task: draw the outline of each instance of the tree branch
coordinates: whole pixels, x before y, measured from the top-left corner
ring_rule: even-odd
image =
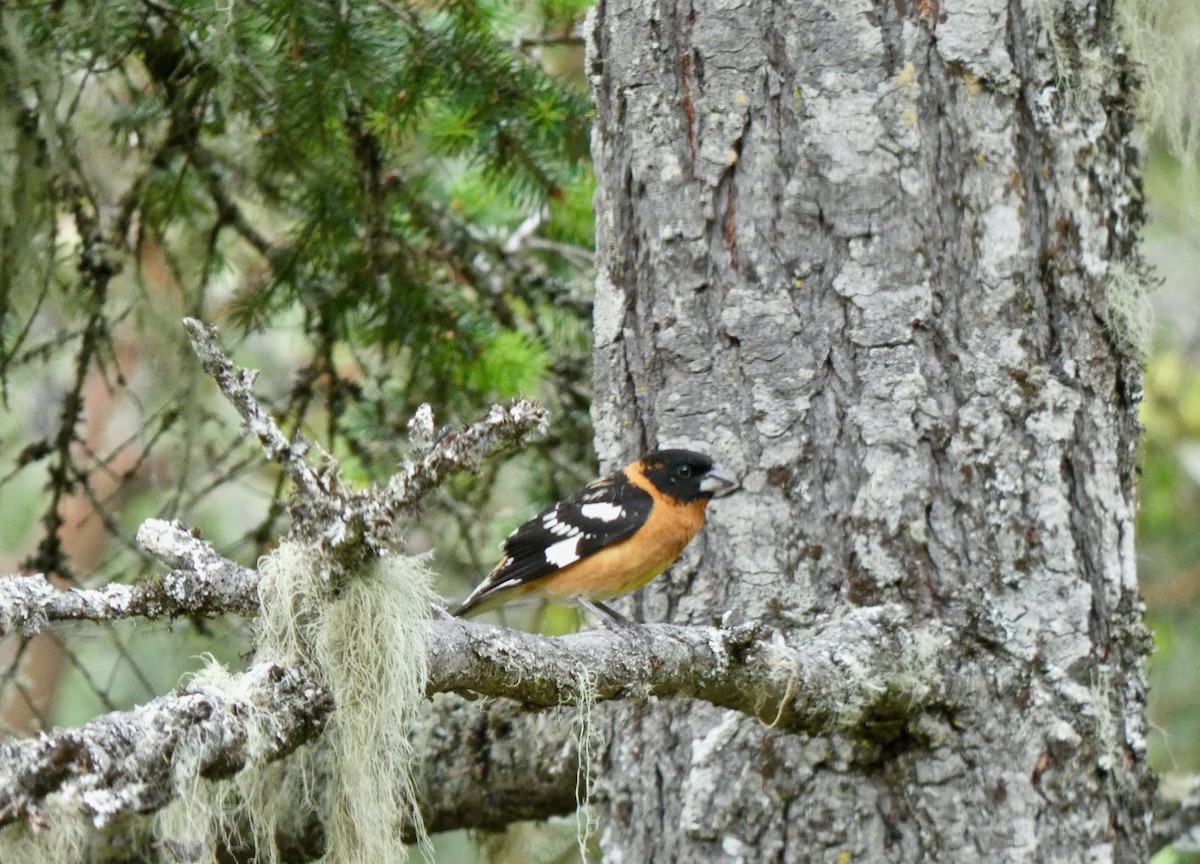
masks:
[[[110,621],[139,616],[160,619],[200,615],[213,616],[229,612],[247,615],[258,613],[258,573],[221,557],[208,543],[192,535],[182,524],[149,518],[139,529],[138,540],[144,548],[175,569],[153,582],[131,585],[112,583],[98,589],[58,589],[42,575],[14,576],[0,579],[0,636],[16,631],[28,636],[44,631],[56,621]]]
[[[583,695],[600,701],[654,696],[701,699],[748,714],[776,727],[811,734],[840,730],[856,736],[889,736],[932,704],[945,700],[946,679],[939,667],[950,639],[934,628],[912,628],[898,607],[863,608],[826,624],[803,642],[792,646],[774,629],[753,624],[727,629],[656,624],[623,629],[596,628],[559,639],[471,624],[450,618],[434,621],[429,647],[430,692],[465,691],[513,700],[525,707],[552,707],[575,703]],[[331,707],[328,696],[302,672],[264,663],[242,676],[248,696],[239,699],[199,684],[138,709],[106,715],[78,729],[8,745],[0,753],[0,826],[19,818],[35,818],[42,797],[62,791],[89,817],[102,822],[122,813],[146,812],[165,805],[174,796],[170,765],[183,740],[196,747],[204,776],[226,776],[241,768],[254,755],[246,752],[246,702],[253,702],[279,731],[270,752],[254,757],[270,761],[317,736]],[[494,807],[495,824],[536,815],[536,802],[561,802],[566,778],[556,777],[548,790],[524,798],[518,814]],[[434,811],[425,815],[431,825],[462,828],[463,809],[442,795]],[[436,723],[425,734],[441,748],[457,746]],[[564,744],[560,738],[551,746],[556,754]],[[485,730],[455,732],[479,737]],[[437,759],[443,770],[456,763]],[[475,782],[487,786],[486,774]]]
[[[901,720],[942,697],[944,688],[936,663],[950,639],[943,631],[911,628],[899,607],[861,608],[826,624],[800,644],[790,645],[777,630],[753,624],[727,629],[650,624],[622,630],[599,627],[557,639],[446,618],[433,622],[429,648],[429,693],[464,691],[512,699],[526,706],[547,707],[575,702],[580,696],[580,680],[589,681],[590,697],[599,701],[648,696],[700,699],[747,714],[783,728],[816,734],[840,727],[865,727],[886,719]],[[257,611],[257,573],[229,562],[179,524],[149,519],[138,533],[141,543],[164,561],[179,567],[156,582],[133,586],[113,584],[97,590],[57,590],[39,576],[0,579],[0,635],[16,629],[29,636],[60,620],[110,620],[141,615],[156,618]]]
[[[107,714],[80,728],[0,745],[0,828],[22,820],[41,827],[46,797],[58,793],[63,804],[102,826],[123,815],[152,813],[164,807],[180,793],[173,766],[182,753],[196,762],[200,775],[212,779],[231,776],[250,762],[277,760],[316,737],[333,707],[328,695],[301,675],[268,663],[235,678],[240,697],[229,696],[229,689],[197,684],[132,711]],[[529,713],[510,702],[471,702],[451,695],[435,699],[416,738],[423,742],[423,762],[444,768],[423,794],[422,810],[427,828],[432,832],[464,828],[499,830],[514,821],[567,814],[576,808],[577,745],[571,726],[574,709]],[[268,748],[252,751],[252,724],[272,730]],[[319,825],[301,832],[317,841],[300,860],[319,857],[322,851]]]
[[[951,640],[937,627],[913,628],[899,606],[860,608],[826,624],[799,644],[791,645],[778,630],[754,624],[725,629],[654,624],[618,629],[597,627],[564,637],[552,638],[447,619],[435,622],[429,647],[430,693],[466,690],[489,696],[509,698],[528,706],[545,707],[576,702],[584,685],[587,697],[601,701],[652,696],[699,699],[752,716],[773,726],[813,735],[842,729],[873,737],[875,729],[900,723],[945,698],[945,683],[939,665]]]
[[[460,431],[446,433],[419,459],[403,463],[399,471],[391,477],[382,493],[383,502],[389,507],[399,510],[411,508],[455,471],[476,471],[485,456],[521,444],[530,436],[543,428],[548,418],[546,410],[528,400],[515,400],[505,405],[493,405],[485,417]]]
[[[214,778],[229,777],[248,763],[277,760],[316,736],[333,707],[331,698],[301,670],[289,670],[272,663],[263,663],[232,679],[231,687],[199,682],[133,710],[106,714],[79,728],[0,745],[0,827],[21,819],[39,825],[44,798],[54,792],[100,827],[123,815],[154,812],[176,797],[174,766],[183,754],[195,763],[200,776]]]

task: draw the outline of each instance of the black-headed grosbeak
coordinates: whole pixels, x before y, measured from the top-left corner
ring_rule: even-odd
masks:
[[[652,452],[622,469],[597,480],[516,528],[502,544],[503,559],[454,612],[455,617],[482,612],[523,596],[537,593],[557,602],[573,602],[619,621],[626,620],[600,601],[633,591],[670,567],[702,526],[710,498],[733,491],[738,482],[708,456],[688,450],[666,449]]]

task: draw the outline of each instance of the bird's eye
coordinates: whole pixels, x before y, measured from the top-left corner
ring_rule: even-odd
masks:
[[[692,473],[692,469],[690,465],[684,465],[680,466],[677,473],[680,477],[685,478],[690,477]]]

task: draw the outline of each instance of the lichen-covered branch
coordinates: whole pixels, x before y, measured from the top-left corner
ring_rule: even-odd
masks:
[[[259,575],[257,571],[237,564],[222,556],[209,544],[195,535],[182,523],[151,518],[142,523],[137,533],[137,541],[149,553],[174,569],[162,577],[160,593],[164,605],[172,615],[226,613],[256,614],[259,608],[257,590]]]
[[[859,609],[822,627],[800,644],[788,644],[775,629],[751,624],[728,629],[650,625],[619,629],[597,628],[557,639],[445,619],[434,622],[429,647],[430,695],[459,690],[515,700],[470,708],[478,728],[458,728],[449,739],[445,720],[429,725],[424,735],[433,753],[425,776],[442,778],[465,770],[459,759],[442,757],[484,736],[504,740],[502,730],[529,708],[560,707],[585,699],[643,699],[651,696],[700,699],[753,716],[776,727],[811,734],[838,730],[858,736],[884,735],[948,698],[948,677],[941,673],[949,638],[937,629],[911,627],[897,606]],[[240,697],[200,684],[132,711],[108,714],[80,728],[0,748],[0,824],[36,817],[40,801],[53,791],[66,794],[80,810],[97,821],[162,807],[174,797],[170,763],[185,741],[205,777],[230,775],[247,763],[247,701],[268,712],[276,732],[270,752],[254,758],[274,758],[317,736],[332,705],[327,695],[302,672],[264,663],[245,674]],[[518,808],[465,808],[460,794],[446,796],[441,778],[426,822],[439,828],[484,827],[479,812],[487,813],[486,826],[558,812],[575,786],[573,777],[525,775],[529,787]],[[478,767],[473,782],[489,795],[490,773]],[[561,730],[547,746],[556,754],[565,746]],[[462,703],[441,697],[440,712]]]
[[[860,608],[823,626],[800,643],[789,642],[773,628],[751,624],[726,629],[655,624],[618,629],[597,627],[570,636],[553,638],[467,624],[454,618],[435,622],[430,643],[430,693],[461,690],[513,699],[528,706],[554,706],[577,701],[584,680],[588,697],[601,701],[652,696],[699,699],[753,716],[773,726],[813,734],[842,729],[869,735],[872,726],[902,722],[946,697],[947,684],[941,670],[951,640],[946,632],[934,626],[912,627],[898,606]]]
[[[58,795],[56,813],[72,808],[102,826],[122,815],[158,812],[179,794],[171,760],[185,746],[206,778],[230,777],[250,760],[279,758],[316,737],[333,706],[325,694],[298,675],[265,663],[246,673],[244,691],[258,709],[268,708],[271,714],[244,711],[248,697],[233,698],[220,688],[199,685],[132,711],[105,715],[81,728],[0,746],[0,827],[21,820],[40,827],[48,796]],[[498,830],[515,821],[569,814],[576,806],[577,744],[572,726],[574,708],[529,713],[509,701],[468,701],[451,695],[434,699],[419,732],[423,764],[436,767],[436,782],[427,782],[421,808],[427,828],[434,832],[464,828]],[[286,861],[313,861],[325,852],[321,825],[309,824],[290,839]],[[275,720],[282,735],[271,750],[253,751],[250,716],[259,727]],[[62,830],[62,826],[50,823],[47,830]]]
[[[410,507],[443,482],[452,472],[461,470],[472,471],[477,469],[485,456],[493,452],[518,445],[544,426],[548,418],[546,410],[528,400],[516,400],[506,405],[493,405],[485,417],[460,431],[447,433],[434,443],[422,457],[405,463],[390,479],[381,497],[394,508]]]
[[[57,794],[62,803],[88,816],[99,827],[120,816],[157,811],[176,797],[174,763],[183,753],[202,777],[218,778],[232,775],[248,763],[276,760],[317,736],[333,705],[326,692],[302,671],[265,662],[227,681],[227,687],[199,681],[172,695],[162,697],[133,710],[106,714],[81,727],[0,745],[0,827],[21,819],[38,825],[46,796]]]
[[[110,621],[139,616],[156,619],[229,613],[255,614],[258,607],[257,592],[258,574],[220,556],[208,543],[194,536],[181,523],[150,519],[141,526],[137,537],[144,548],[175,569],[150,582],[131,585],[112,583],[97,589],[58,589],[41,575],[15,576],[0,579],[0,636],[15,632],[29,636],[43,631],[56,621]]]

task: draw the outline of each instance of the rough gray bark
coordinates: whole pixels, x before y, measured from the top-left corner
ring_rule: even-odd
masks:
[[[1134,244],[1141,211],[1130,132],[1129,67],[1115,40],[1111,3],[1080,0],[808,0],[792,3],[641,2],[600,0],[591,17],[589,68],[597,109],[593,146],[598,184],[595,419],[598,452],[609,467],[653,445],[687,445],[708,451],[745,477],[742,495],[714,504],[707,529],[678,565],[631,604],[644,621],[758,621],[799,636],[847,607],[895,603],[955,631],[954,707],[893,738],[802,737],[709,705],[652,703],[614,708],[601,778],[602,844],[607,861],[1137,861],[1146,859],[1151,781],[1144,762],[1145,631],[1135,584],[1133,470],[1139,371],[1119,313],[1138,267]]]

